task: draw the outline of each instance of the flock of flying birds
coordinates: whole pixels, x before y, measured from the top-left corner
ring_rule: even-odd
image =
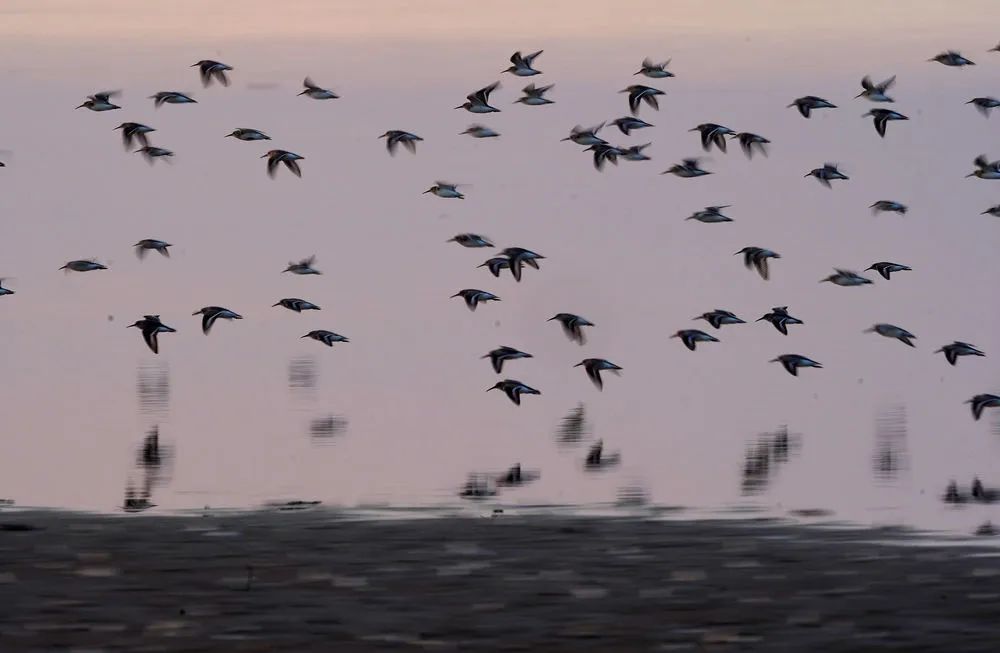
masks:
[[[649,143],[629,147],[615,146],[598,135],[607,123],[588,128],[575,126],[563,140],[586,147],[599,171],[609,162],[650,160],[643,152]],[[736,140],[747,157],[767,155],[771,140],[751,132],[738,132],[717,123],[701,123],[689,131],[698,131],[703,150],[727,152],[727,138]],[[630,114],[609,122],[624,134],[654,126],[639,117],[640,109],[658,110],[662,90],[643,84],[633,84],[624,89]],[[505,269],[520,283],[526,265],[537,270],[544,256],[522,247],[507,247],[481,265],[498,278]],[[149,143],[154,127],[135,122],[122,122],[118,127],[125,147],[140,146],[135,151],[151,163],[172,158],[173,151]],[[302,174],[300,163],[305,157],[284,149],[272,149],[265,153],[267,174],[273,178],[282,166],[299,178]],[[137,328],[151,351],[158,354],[160,334],[176,332],[156,315],[147,315],[128,326]],[[855,98],[878,104],[891,104],[895,75],[877,84],[866,75],[861,81],[861,91]],[[749,245],[738,252],[747,268],[755,270],[766,281],[769,277],[769,260],[782,258],[776,251]],[[501,111],[490,104],[491,95],[501,84],[495,82],[468,95],[465,102],[455,107],[479,116]],[[204,59],[194,64],[205,88],[215,83],[228,87],[231,65]],[[558,313],[549,320],[558,322],[571,342],[585,344],[584,328],[595,326],[584,317],[570,313]],[[404,130],[390,130],[381,135],[391,156],[401,147],[414,154],[422,137]],[[517,77],[533,77],[543,73],[534,66],[542,51],[526,54],[514,53],[505,72]],[[602,372],[620,373],[621,367],[605,358],[586,358],[578,363],[599,390],[603,388]],[[217,320],[242,320],[240,314],[221,306],[206,306],[193,313],[201,316],[203,333],[208,334]],[[502,391],[515,404],[520,405],[523,395],[539,395],[541,391],[509,377],[487,389]],[[873,108],[862,116],[872,118],[877,135],[885,139],[889,122],[909,120],[905,114],[885,108]],[[505,363],[533,356],[506,345],[486,353],[494,372],[502,374]],[[822,364],[804,355],[789,352],[772,359],[795,377],[801,368],[822,368]],[[788,335],[788,326],[804,324],[784,307],[775,307],[756,321],[769,321],[782,335]],[[815,111],[838,107],[823,97],[805,95],[788,104],[808,120]],[[530,82],[515,103],[538,107],[553,103],[546,95],[554,85],[538,86]],[[963,356],[985,356],[982,351],[967,342],[955,341],[938,349],[952,366]],[[898,325],[879,323],[866,330],[914,347],[915,335]],[[746,322],[728,310],[716,309],[697,316],[716,330]],[[99,112],[122,109],[112,101],[120,92],[96,92],[77,107]],[[698,159],[688,158],[660,173],[695,179],[712,173],[702,168]],[[966,176],[1000,181],[1000,163],[980,154],[974,160],[975,169]],[[671,79],[670,60],[658,63],[646,58],[634,75],[656,80]],[[822,281],[845,287],[873,284],[871,279],[847,269],[838,269]],[[672,335],[694,352],[699,343],[718,342],[718,338],[700,329],[682,329]],[[474,312],[480,304],[501,299],[485,289],[466,288],[455,294]],[[829,162],[806,173],[830,189],[833,182],[850,178]],[[299,95],[317,101],[335,100],[340,96],[306,77]],[[161,90],[150,97],[156,106],[197,103],[188,93]],[[423,193],[446,199],[465,199],[459,184],[438,181]],[[710,206],[686,218],[708,224],[732,221],[722,212],[728,206]],[[134,245],[140,259],[153,250],[168,258],[170,243],[156,239],[142,239]],[[967,400],[977,421],[986,407],[1000,407],[1000,395],[981,394]],[[461,233],[448,240],[468,248],[491,248],[494,244],[481,234]],[[946,51],[928,60],[954,68],[975,65],[956,51]],[[242,141],[271,141],[271,137],[259,129],[240,127],[225,136]],[[907,265],[883,260],[867,267],[888,281],[893,273],[911,270]],[[290,263],[284,271],[298,275],[321,275],[313,257]],[[349,342],[348,338],[329,330],[314,330],[304,335],[328,346]],[[321,308],[301,298],[284,298],[273,304],[298,313]],[[59,269],[84,273],[108,268],[94,260],[72,260]],[[966,102],[987,116],[1000,102],[994,97],[977,97]],[[477,138],[496,138],[501,134],[482,124],[472,124],[462,134]],[[871,205],[871,210],[905,213],[908,207],[896,201],[882,200]],[[1000,204],[982,212],[1000,218]],[[0,281],[0,296],[15,294]],[[1000,52],[1000,44],[989,51]]]

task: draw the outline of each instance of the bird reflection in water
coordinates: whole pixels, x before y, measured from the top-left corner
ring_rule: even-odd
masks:
[[[601,470],[616,466],[621,462],[621,455],[618,451],[608,454],[604,452],[603,440],[598,440],[589,450],[584,462],[584,470],[591,471]]]
[[[154,426],[147,434],[137,451],[136,460],[137,471],[141,476],[141,482],[137,488],[130,478],[126,486],[123,509],[128,512],[140,512],[155,506],[152,502],[153,490],[167,482],[169,465],[173,458],[172,451],[169,447],[161,446],[159,436],[159,426]]]
[[[315,399],[315,393],[318,382],[318,373],[315,359],[310,357],[298,357],[290,360],[288,367],[288,386],[293,396],[299,399],[311,400]]]
[[[507,471],[495,476],[494,482],[499,487],[519,487],[539,479],[541,475],[539,471],[535,470],[522,470],[521,463],[516,463],[507,470]]]
[[[169,369],[164,363],[141,363],[137,369],[136,391],[141,414],[149,415],[165,415],[169,401],[170,389]]]
[[[495,482],[491,475],[479,473],[472,473],[468,475],[465,485],[459,493],[460,498],[475,500],[480,500],[497,496],[497,491]]]
[[[584,403],[579,403],[576,407],[571,410],[561,421],[556,434],[557,442],[562,445],[576,445],[585,439],[590,433],[590,426],[586,419],[585,408]]]
[[[875,448],[872,459],[873,472],[877,481],[890,483],[897,479],[900,471],[906,469],[907,463],[906,441],[907,431],[906,409],[904,405],[900,404],[883,409],[876,419]]]
[[[787,426],[783,425],[776,432],[760,435],[757,440],[748,447],[744,461],[741,488],[744,495],[758,494],[765,491],[777,470],[778,466],[788,462],[791,452],[798,451],[799,437],[789,433]]]
[[[346,417],[334,415],[330,415],[324,417],[316,418],[311,421],[309,430],[311,437],[316,444],[327,444],[331,442],[331,439],[346,432],[348,421]]]

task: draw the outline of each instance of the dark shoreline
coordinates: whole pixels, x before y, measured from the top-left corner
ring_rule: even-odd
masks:
[[[1000,556],[995,548],[973,544],[901,546],[873,542],[920,540],[898,529],[824,529],[773,520],[652,521],[633,518],[536,517],[456,518],[374,521],[349,520],[323,510],[204,516],[102,515],[42,511],[0,512],[0,651],[296,651],[467,650],[546,651],[794,651],[817,650],[996,651],[1000,638]]]

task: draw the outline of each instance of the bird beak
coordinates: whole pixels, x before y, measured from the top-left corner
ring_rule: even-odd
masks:
[[[230,137],[235,136],[235,132],[233,133],[228,134],[224,137]]]
[[[136,324],[130,324],[129,326],[128,324],[126,328],[136,327]]]
[[[276,307],[280,305],[280,301],[279,303],[276,303],[272,305],[272,307]]]
[[[201,313],[201,311],[197,311],[192,313],[192,316],[197,315]]]
[[[77,109],[82,108],[86,106],[86,104],[82,104],[75,108]]]
[[[967,175],[966,174],[966,178],[970,177],[974,177],[975,175],[975,173],[971,173]]]
[[[269,156],[268,154],[265,154],[258,158],[265,158]]]
[[[424,194],[432,192],[432,191],[433,190],[430,189],[426,190],[422,193],[420,194]]]
[[[309,335],[307,334],[305,335],[300,337],[300,339],[303,338],[309,337]]]
[[[454,109],[463,109],[464,107],[464,105],[459,105],[461,106],[454,107]]]
[[[494,387],[491,387],[487,389],[485,390],[488,391],[496,389],[495,385]]]
[[[573,366],[573,367],[577,367],[583,365],[583,362],[580,362]]]

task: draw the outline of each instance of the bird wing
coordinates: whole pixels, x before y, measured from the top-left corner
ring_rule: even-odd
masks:
[[[494,82],[494,83],[477,91],[469,96],[467,96],[470,101],[477,102],[484,104],[488,104],[489,96],[495,89],[499,87],[499,82]]]
[[[158,343],[157,332],[155,328],[151,329],[147,327],[142,330],[143,338],[147,345],[154,354],[158,354]]]
[[[536,58],[543,53],[543,49],[535,52],[523,57],[523,62],[529,67],[531,67],[534,60]]]
[[[865,75],[861,81],[861,84],[865,91],[870,91],[874,90],[874,86],[869,75]]]
[[[308,76],[304,78],[303,84],[306,89],[311,90],[322,90]]]
[[[202,321],[202,329],[204,334],[208,335],[213,325],[218,318],[219,313],[216,309],[203,314]]]
[[[600,371],[596,365],[588,364],[584,366],[587,374],[598,390],[603,390],[603,381],[600,375]]]

